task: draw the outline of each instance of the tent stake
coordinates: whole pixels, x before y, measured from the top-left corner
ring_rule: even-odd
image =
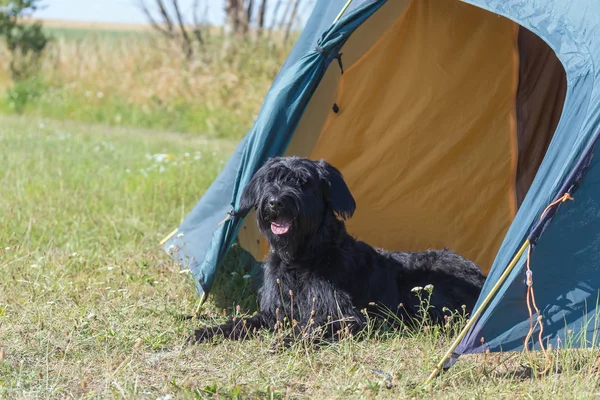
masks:
[[[496,283],[485,298],[480,306],[471,317],[466,325],[452,344],[450,348],[439,362],[426,380],[423,385],[427,384],[433,380],[441,370],[445,362],[452,354],[474,324],[488,304],[494,296],[516,265],[519,259],[530,244],[529,240],[526,240],[516,254]]]
[[[335,24],[343,15],[352,2],[354,0],[348,0],[347,2],[342,9],[338,15],[335,19],[333,23]]]

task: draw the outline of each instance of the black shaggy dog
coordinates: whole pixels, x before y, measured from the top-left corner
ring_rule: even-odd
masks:
[[[205,327],[195,331],[192,341],[205,341],[216,335],[237,339],[245,338],[249,332],[260,329],[273,330],[287,316],[289,321],[296,321],[294,334],[307,335],[319,327],[323,336],[330,339],[343,329],[354,334],[363,328],[367,320],[366,314],[380,319],[384,308],[405,320],[418,315],[420,302],[411,289],[420,286],[433,285],[429,314],[435,322],[443,321],[443,307],[459,311],[464,304],[469,313],[478,297],[484,281],[484,276],[475,264],[448,250],[432,250],[418,253],[390,252],[375,248],[350,236],[347,232],[343,220],[352,216],[356,208],[355,201],[338,170],[324,161],[314,161],[297,157],[279,157],[270,159],[254,176],[243,192],[237,218],[244,217],[252,208],[256,208],[258,226],[269,242],[270,253],[264,267],[263,284],[259,291],[260,312],[252,318],[233,320],[216,327]]]

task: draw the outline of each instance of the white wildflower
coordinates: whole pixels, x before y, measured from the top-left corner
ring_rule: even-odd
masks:
[[[170,156],[169,154],[161,153],[156,153],[158,154],[154,154],[150,157],[157,163],[168,162]]]
[[[33,264],[32,263],[31,268],[36,269],[40,268],[41,267],[37,264]]]
[[[100,99],[104,97],[104,93],[102,92],[98,92],[97,95],[98,98]]]
[[[411,292],[413,292],[417,293],[423,290],[423,287],[418,286],[414,287],[412,290],[411,288]]]
[[[425,290],[431,293],[433,291],[434,287],[432,284],[429,284],[425,286],[424,289]]]
[[[243,279],[250,279],[251,277],[251,275],[247,274],[243,276]]]
[[[182,238],[184,237],[184,233],[182,232],[176,235],[177,238]]]

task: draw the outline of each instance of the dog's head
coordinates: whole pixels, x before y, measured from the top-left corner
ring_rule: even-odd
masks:
[[[297,157],[276,157],[268,160],[257,172],[243,191],[240,204],[239,214],[244,215],[254,207],[257,211],[257,218],[259,229],[267,238],[272,248],[284,250],[288,253],[296,251],[301,243],[305,243],[316,233],[326,219],[336,215],[344,219],[351,217],[355,210],[356,204],[340,172],[334,167],[323,160],[315,161]]]

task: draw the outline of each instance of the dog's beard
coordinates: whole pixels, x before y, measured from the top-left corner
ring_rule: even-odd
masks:
[[[303,205],[310,199],[298,199],[290,202],[287,207],[282,208],[279,212],[273,212],[267,207],[259,207],[257,214],[257,220],[260,229],[267,239],[272,252],[286,262],[305,258],[312,255],[305,251],[318,231],[321,224],[324,210],[318,202],[309,207],[307,213],[305,209],[297,208],[297,205]]]
[[[277,215],[267,211],[259,212],[257,217],[260,230],[266,237],[269,243],[271,250],[283,260],[290,263],[297,251],[298,242],[296,239],[298,226],[295,222],[293,217],[285,215]]]

